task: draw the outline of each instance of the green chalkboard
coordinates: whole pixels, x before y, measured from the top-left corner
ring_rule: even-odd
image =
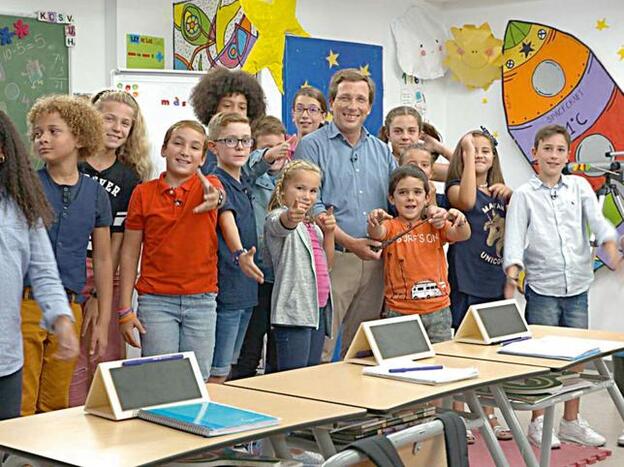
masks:
[[[31,149],[27,139],[27,129],[26,116],[34,101],[40,96],[53,93],[58,94],[69,94],[69,51],[65,44],[64,25],[40,22],[31,17],[0,15],[0,108],[10,116],[23,138],[27,148]]]

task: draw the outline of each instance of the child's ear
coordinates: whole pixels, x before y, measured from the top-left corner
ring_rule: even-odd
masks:
[[[533,157],[535,157],[537,152],[537,148],[536,147],[532,147],[531,149],[531,153]]]
[[[216,154],[216,142],[212,140],[208,140],[207,146],[210,151]]]
[[[393,205],[395,205],[394,200],[394,196],[389,194],[387,198],[389,202]]]

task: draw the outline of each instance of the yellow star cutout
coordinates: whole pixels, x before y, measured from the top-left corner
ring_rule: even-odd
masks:
[[[601,31],[607,28],[609,28],[609,26],[606,21],[606,18],[602,18],[604,19],[597,20],[595,27],[597,30]]]
[[[618,51],[618,52],[620,59],[620,60],[624,60],[624,46],[622,46]]]
[[[310,85],[308,81],[307,80],[299,87],[303,88],[306,87],[310,87]]]
[[[488,103],[488,99],[485,97],[483,97],[481,101],[483,103],[481,104],[486,104]]]
[[[283,95],[283,62],[285,43],[285,34],[308,37],[309,35],[303,28],[295,16],[296,8],[296,0],[239,0],[244,13],[258,32],[258,38],[244,64],[242,70],[254,75],[264,68],[268,68],[279,90]]]
[[[359,71],[362,75],[366,76],[370,76],[369,65],[370,64],[365,64],[367,65],[361,66],[359,67]]]
[[[340,54],[336,53],[334,53],[330,48],[329,55],[325,58],[328,62],[329,69],[330,68],[334,67],[332,66],[337,66],[339,65],[337,59],[338,58]]]

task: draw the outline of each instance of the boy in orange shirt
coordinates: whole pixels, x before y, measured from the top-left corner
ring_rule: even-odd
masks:
[[[435,206],[428,206],[430,188],[428,178],[421,169],[408,164],[393,171],[389,185],[389,200],[396,208],[398,215],[395,219],[381,209],[372,210],[368,216],[368,233],[370,238],[381,242],[383,247],[386,318],[408,314],[419,314],[432,344],[451,339],[450,290],[447,275],[447,268],[443,245],[448,242],[464,241],[470,237],[471,231],[464,215],[456,209],[445,210]]]
[[[166,171],[157,179],[141,184],[134,190],[129,205],[120,263],[120,299],[119,318],[121,334],[130,345],[142,348],[142,355],[146,356],[194,350],[204,379],[208,379],[212,362],[215,340],[217,280],[217,209],[224,204],[224,193],[222,185],[215,175],[206,177],[197,172],[204,160],[208,142],[203,126],[198,121],[179,121],[167,130],[161,151],[166,160]],[[132,311],[131,302],[142,245],[141,272],[136,288],[139,294],[137,315]],[[220,228],[228,230],[233,249],[242,248],[234,224],[234,230],[220,222]],[[253,253],[240,256],[240,267],[245,272],[256,267],[253,263]],[[140,345],[135,339],[133,330],[136,326],[141,334]]]

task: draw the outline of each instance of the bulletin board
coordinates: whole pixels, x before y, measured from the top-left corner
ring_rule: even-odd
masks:
[[[16,126],[28,149],[26,116],[36,99],[46,94],[70,94],[70,56],[69,49],[65,44],[64,24],[38,22],[35,17],[6,15],[0,15],[0,109],[8,114]]]

